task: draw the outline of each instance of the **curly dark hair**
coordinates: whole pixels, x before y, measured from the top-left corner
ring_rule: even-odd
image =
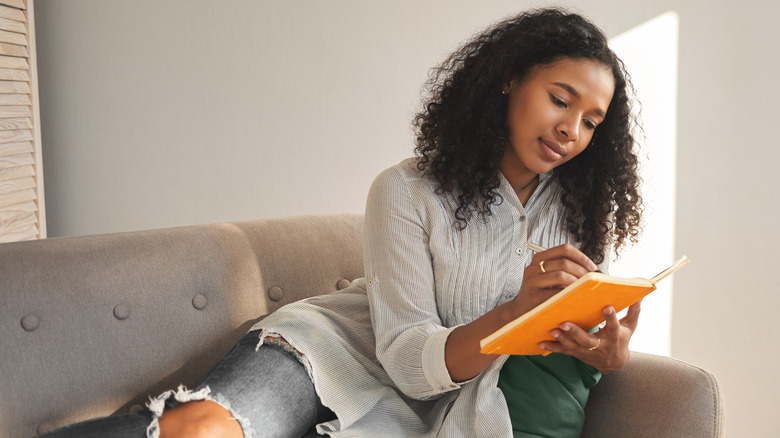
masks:
[[[500,184],[500,164],[509,143],[508,128],[506,123],[507,99],[501,93],[503,85],[513,79],[521,81],[537,66],[548,65],[565,58],[595,60],[606,66],[614,75],[615,90],[604,120],[597,127],[587,148],[576,157],[553,170],[562,188],[562,204],[566,212],[566,226],[580,245],[581,251],[600,264],[611,244],[617,253],[627,240],[635,243],[640,230],[642,202],[638,189],[640,182],[633,130],[638,124],[631,108],[632,85],[622,62],[608,46],[607,38],[596,26],[581,16],[555,7],[526,12],[498,23],[465,44],[432,71],[426,88],[431,95],[414,119],[417,136],[418,169],[436,179],[438,194],[451,194],[459,203],[454,212],[454,224],[462,230],[475,213],[484,220],[491,214],[491,205],[504,202],[498,191]]]

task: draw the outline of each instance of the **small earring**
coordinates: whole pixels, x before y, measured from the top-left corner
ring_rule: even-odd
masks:
[[[503,95],[507,95],[508,94],[506,90],[502,90],[501,94]]]

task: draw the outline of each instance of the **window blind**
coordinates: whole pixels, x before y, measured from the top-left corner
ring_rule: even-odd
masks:
[[[40,135],[39,111],[34,36],[33,0],[0,0],[0,243],[12,241],[29,240],[46,237]]]

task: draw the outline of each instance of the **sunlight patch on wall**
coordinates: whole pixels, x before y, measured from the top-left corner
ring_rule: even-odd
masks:
[[[672,263],[678,256],[674,243],[676,148],[677,61],[679,17],[675,12],[668,12],[611,39],[610,45],[626,65],[636,89],[638,99],[641,103],[641,120],[645,136],[639,135],[641,172],[643,181],[642,194],[645,203],[644,230],[639,243],[621,253],[621,258],[612,265],[610,273],[622,277],[641,277],[650,278]],[[667,356],[670,354],[673,275],[658,285],[658,289],[643,301],[639,325],[631,341],[631,350]]]

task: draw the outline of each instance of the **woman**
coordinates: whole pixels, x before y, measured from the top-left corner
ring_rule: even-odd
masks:
[[[317,424],[317,431],[332,436],[387,437],[580,436],[588,390],[602,374],[620,368],[629,358],[628,342],[638,322],[638,304],[620,321],[611,307],[604,309],[606,326],[594,334],[564,321],[552,334],[556,341],[539,344],[550,356],[504,356],[480,354],[478,341],[588,272],[607,269],[610,251],[637,237],[641,208],[626,72],[601,32],[581,16],[554,9],[527,12],[496,25],[459,49],[437,69],[429,84],[431,97],[416,118],[418,155],[381,173],[372,186],[366,206],[364,256],[366,276],[340,292],[288,305],[261,321],[207,377],[198,389],[166,393],[139,413],[77,425],[54,432],[51,436],[89,436],[89,431],[112,429],[113,436],[175,436],[300,436]],[[533,255],[523,248],[526,241],[551,248]]]

